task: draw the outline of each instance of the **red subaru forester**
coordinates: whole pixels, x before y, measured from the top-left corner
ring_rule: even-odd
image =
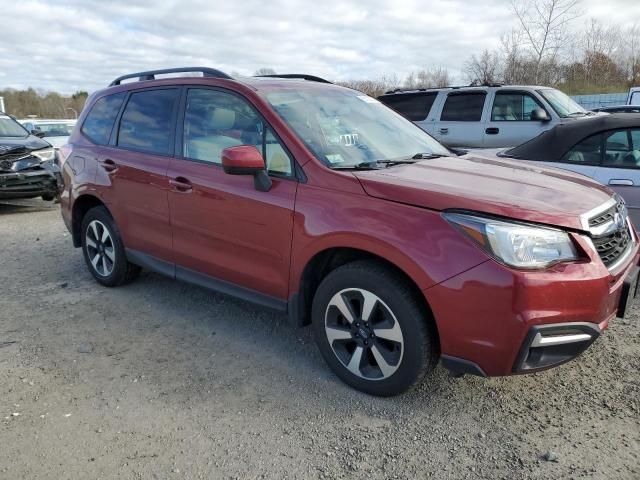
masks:
[[[286,312],[294,325],[312,325],[322,355],[336,374],[351,386],[374,395],[394,395],[411,387],[431,371],[438,361],[454,373],[492,376],[531,372],[558,365],[580,355],[603,331],[614,317],[622,316],[635,295],[638,273],[638,238],[627,217],[625,203],[608,189],[582,176],[529,163],[455,152],[442,146],[421,129],[369,96],[306,74],[236,79],[210,68],[181,68],[124,75],[90,97],[67,146],[60,150],[65,185],[61,200],[63,217],[93,276],[104,286],[118,286],[134,279],[142,267]],[[201,77],[175,75],[182,72],[201,72]],[[172,78],[156,78],[171,72]]]

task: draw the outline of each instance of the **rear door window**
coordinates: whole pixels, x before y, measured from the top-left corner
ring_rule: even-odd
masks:
[[[99,98],[95,103],[88,114],[81,129],[82,133],[92,141],[99,145],[108,145],[113,126],[123,101],[127,93],[123,92]]]
[[[629,168],[636,169],[640,167],[640,129],[632,130],[620,130],[607,134],[605,142],[605,154],[603,160],[603,165],[608,167]]]
[[[522,92],[514,92],[498,91],[496,93],[492,108],[491,121],[531,121],[531,115],[532,111],[542,107],[535,98],[529,94]]]
[[[179,90],[174,88],[142,91],[132,93],[122,115],[119,127],[117,142],[118,146],[144,152],[162,155],[171,155],[173,151],[173,141],[175,129],[175,119],[179,97]]]
[[[437,92],[420,92],[416,93],[405,93],[388,95],[384,95],[378,98],[381,102],[393,109],[411,121],[421,121],[426,119],[437,96]]]
[[[565,154],[561,160],[563,162],[587,165],[598,165],[601,163],[602,151],[602,134],[597,134],[586,138],[574,146]]]
[[[448,95],[443,108],[440,121],[449,121],[472,122],[481,120],[486,97],[485,92],[464,92],[462,93],[451,93]]]

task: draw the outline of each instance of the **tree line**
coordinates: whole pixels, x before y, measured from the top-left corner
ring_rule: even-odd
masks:
[[[69,96],[64,96],[55,92],[44,92],[30,88],[26,90],[6,89],[0,91],[0,97],[4,98],[6,112],[18,118],[26,118],[31,115],[35,115],[40,118],[75,118],[81,112],[88,95],[87,91],[79,91]]]

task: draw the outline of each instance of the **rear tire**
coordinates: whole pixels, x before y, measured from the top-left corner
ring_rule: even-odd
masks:
[[[396,395],[413,387],[432,371],[438,360],[437,336],[430,314],[416,297],[414,290],[407,280],[383,265],[373,261],[357,261],[338,268],[325,277],[318,288],[313,301],[312,312],[312,322],[315,338],[322,355],[336,375],[352,387],[372,395],[383,396]]]
[[[84,216],[81,226],[81,244],[85,261],[90,272],[97,281],[103,285],[113,287],[132,282],[139,274],[142,268],[129,262],[126,257],[126,253],[116,224],[106,208],[102,206],[91,208]]]

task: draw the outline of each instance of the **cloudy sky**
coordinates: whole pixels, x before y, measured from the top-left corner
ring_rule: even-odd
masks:
[[[80,89],[92,91],[109,83],[113,78],[128,72],[175,66],[206,65],[241,74],[251,74],[260,67],[271,67],[280,72],[311,73],[335,80],[369,78],[395,72],[401,79],[410,71],[432,66],[446,67],[460,80],[460,67],[471,54],[496,45],[501,34],[510,30],[514,22],[507,0],[234,0],[48,0],[0,0],[2,39],[0,43],[0,89],[32,87],[69,93]],[[592,16],[625,26],[640,19],[640,0],[582,0],[582,22]]]

